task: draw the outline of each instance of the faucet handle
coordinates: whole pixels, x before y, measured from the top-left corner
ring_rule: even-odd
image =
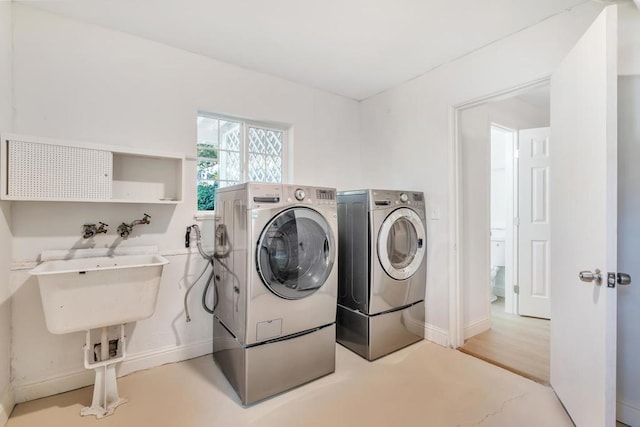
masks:
[[[122,224],[118,226],[117,231],[117,232],[120,236],[121,237],[126,240],[131,232],[132,228],[131,226],[123,222]]]
[[[96,224],[88,223],[90,224],[84,224],[83,227],[83,238],[87,239],[91,238],[95,235],[97,231]]]

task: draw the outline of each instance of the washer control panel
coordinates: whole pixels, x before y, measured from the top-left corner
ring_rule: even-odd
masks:
[[[306,194],[304,190],[300,188],[299,188],[295,190],[294,195],[295,199],[299,201],[303,201],[305,198]]]
[[[293,185],[283,185],[284,195],[284,202],[293,202],[314,205],[336,205],[336,190],[332,188],[313,187]]]

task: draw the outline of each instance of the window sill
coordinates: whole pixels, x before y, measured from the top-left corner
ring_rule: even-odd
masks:
[[[214,220],[215,218],[215,211],[199,211],[193,215],[194,219],[198,221],[207,221]]]

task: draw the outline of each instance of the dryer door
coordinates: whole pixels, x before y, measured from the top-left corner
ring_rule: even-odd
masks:
[[[296,207],[281,212],[270,221],[261,234],[256,255],[258,272],[265,285],[275,294],[286,299],[300,299],[311,295],[323,286],[332,269],[335,259],[336,250],[334,237],[329,224],[321,214],[312,209],[304,207]]]
[[[403,280],[412,276],[420,267],[426,251],[426,231],[422,220],[414,210],[407,208],[399,208],[391,213],[382,224],[379,232],[377,245],[379,261],[387,274],[397,280]]]

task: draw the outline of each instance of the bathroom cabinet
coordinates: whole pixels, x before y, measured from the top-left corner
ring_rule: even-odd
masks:
[[[2,134],[0,144],[0,199],[7,200],[38,201],[65,201],[176,204],[182,202],[183,184],[184,156],[122,147],[61,140],[12,134]]]

